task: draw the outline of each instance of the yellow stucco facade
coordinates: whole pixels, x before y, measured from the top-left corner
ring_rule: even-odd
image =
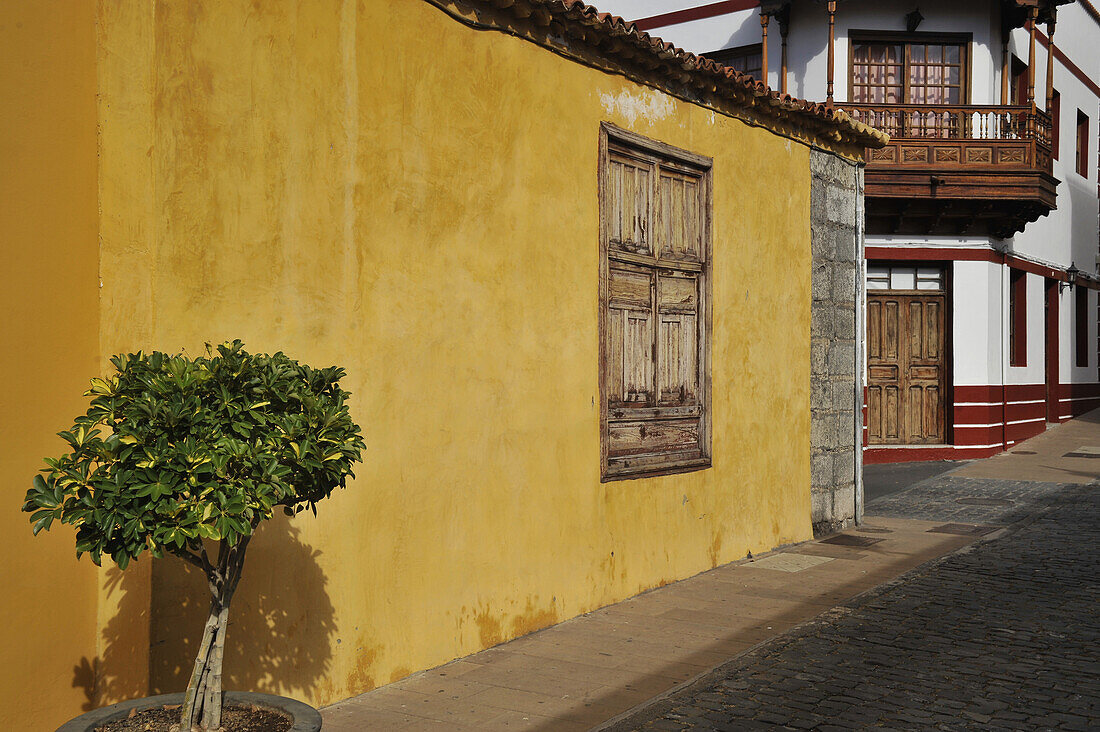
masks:
[[[4,264],[0,268],[0,384],[0,496],[0,588],[0,730],[52,729],[91,703],[94,681],[97,574],[92,563],[76,561],[72,531],[57,531],[34,538],[19,507],[43,456],[59,451],[56,436],[85,405],[81,395],[90,374],[101,370],[98,347],[95,28],[94,7],[73,3],[64,13],[46,3],[8,3],[0,7],[0,239]]]
[[[98,670],[96,702],[183,688],[206,605],[202,583],[179,561],[142,559],[122,578],[73,559],[72,534],[62,527],[34,540],[17,506],[41,457],[61,450],[52,434],[81,409],[80,390],[115,351],[198,349],[206,342],[242,338],[251,351],[280,350],[313,365],[341,364],[368,449],[355,481],[308,516],[270,521],[253,542],[231,616],[226,686],[283,693],[320,706],[731,560],[811,537],[809,475],[810,170],[806,144],[558,55],[519,37],[467,28],[424,0],[202,4],[171,0],[154,3],[101,3],[96,16],[55,14],[26,21],[35,28],[17,52],[42,61],[31,79],[4,78],[4,97],[26,93],[31,117],[5,114],[2,144],[28,139],[45,150],[41,185],[26,186],[5,170],[0,186],[50,221],[40,228],[5,210],[1,236],[29,259],[0,288],[19,316],[1,365],[4,379],[24,379],[4,410],[4,585],[18,590],[0,599],[7,625],[0,681],[0,728],[33,687],[51,695],[30,726],[45,729],[79,712],[85,694],[71,685],[82,658]],[[678,475],[600,483],[597,154],[601,120],[713,159],[712,468]],[[81,63],[46,53],[44,35],[63,23]],[[37,122],[56,106],[73,119],[60,149]],[[31,675],[12,666],[11,655],[47,653]],[[0,26],[3,41],[21,37],[7,5]],[[42,606],[56,606],[57,623],[42,618]]]

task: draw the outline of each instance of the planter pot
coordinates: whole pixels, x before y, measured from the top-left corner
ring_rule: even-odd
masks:
[[[252,705],[279,711],[291,717],[293,724],[288,732],[320,732],[322,725],[322,718],[317,710],[299,701],[284,697],[253,692],[242,692],[226,691],[223,698],[224,706],[237,705],[247,706]],[[132,710],[142,711],[153,708],[170,705],[182,705],[184,698],[184,693],[172,693],[126,701],[88,712],[66,723],[58,728],[57,732],[92,732],[95,728],[108,722],[127,717]]]

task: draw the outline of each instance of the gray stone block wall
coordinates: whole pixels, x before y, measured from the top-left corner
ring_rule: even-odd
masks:
[[[811,516],[815,534],[827,533],[848,527],[861,518],[862,508],[861,462],[862,392],[861,366],[863,222],[863,168],[826,152],[811,150],[811,247],[812,251],[811,312]]]

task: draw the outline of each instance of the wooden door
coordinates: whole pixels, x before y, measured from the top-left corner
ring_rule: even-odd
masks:
[[[870,292],[868,296],[867,326],[868,330],[868,423],[870,444],[942,444],[944,440],[944,394],[945,374],[944,339],[944,294],[910,294]]]

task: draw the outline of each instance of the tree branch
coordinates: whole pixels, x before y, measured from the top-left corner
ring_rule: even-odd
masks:
[[[173,549],[169,551],[174,555],[192,564],[202,570],[209,576],[209,563],[202,557],[186,550],[182,549]]]

